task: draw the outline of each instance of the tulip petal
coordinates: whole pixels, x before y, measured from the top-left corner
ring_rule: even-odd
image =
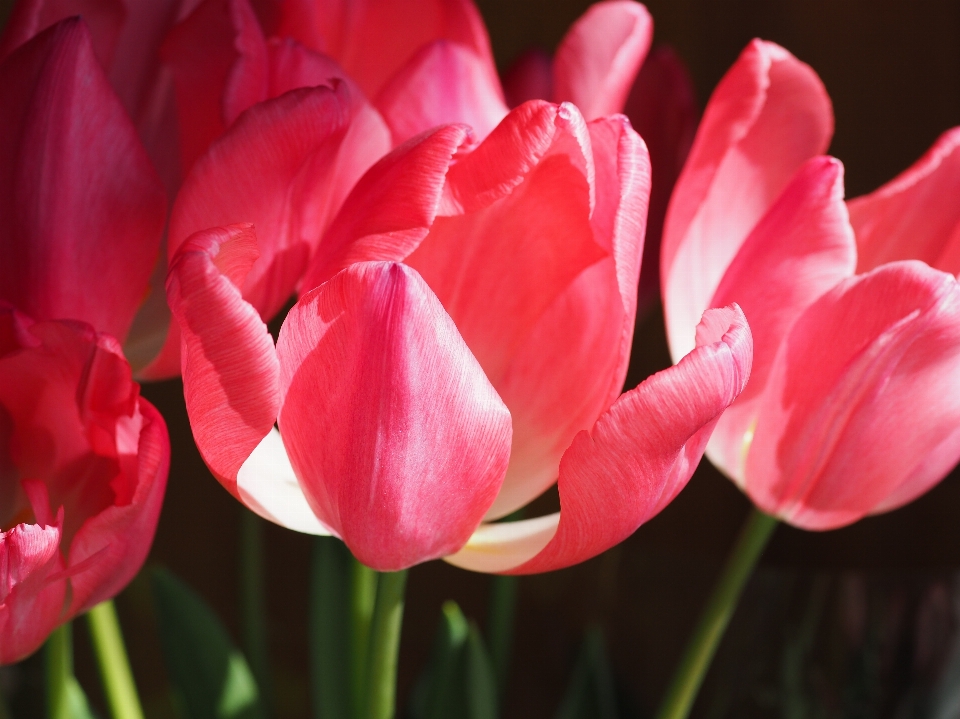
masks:
[[[652,185],[638,297],[641,308],[648,306],[660,297],[660,273],[659,262],[663,225],[670,196],[690,150],[697,127],[699,112],[692,80],[682,60],[670,47],[663,46],[652,49],[642,66],[625,105],[624,112],[649,148],[652,170],[655,180]]]
[[[725,270],[758,220],[762,217],[804,161],[825,151],[834,128],[830,101],[821,82],[812,69],[775,44],[753,40],[717,86],[707,106],[687,162],[674,190],[664,227],[661,272],[668,339],[673,358],[685,355],[694,345],[693,328],[713,296]]]
[[[125,337],[140,303],[158,253],[166,214],[164,190],[139,141],[135,130],[94,57],[87,30],[79,20],[71,18],[47,30],[7,57],[0,69],[0,214],[4,219],[0,227],[0,297],[36,319],[69,318],[81,320],[121,339]]]
[[[333,0],[320,3],[313,0],[286,0],[281,7],[281,15],[277,35],[292,37],[304,45],[335,58],[369,97],[375,97],[390,78],[422,47],[437,39],[445,39],[470,47],[493,70],[492,54],[482,18],[470,0]]]
[[[744,444],[752,430],[767,382],[780,347],[796,319],[815,301],[843,280],[853,275],[856,262],[856,245],[843,199],[843,166],[833,158],[817,157],[804,164],[791,182],[744,242],[721,281],[712,302],[715,307],[737,302],[749,320],[754,340],[754,357],[750,384],[719,422],[707,450],[712,462],[738,484],[743,485]]]
[[[94,54],[105,69],[110,66],[127,11],[124,0],[19,0],[14,3],[0,39],[0,59],[5,58],[16,49],[51,26],[70,17],[81,16],[90,31]]]
[[[66,581],[49,581],[50,577],[62,570],[63,563],[59,550],[61,534],[60,527],[31,524],[20,524],[5,532],[0,532],[0,665],[16,662],[38,649],[50,632],[59,624],[66,591]]]
[[[300,486],[278,431],[274,427],[242,465],[237,476],[237,487],[242,502],[249,508],[268,520],[292,530],[315,535],[330,535],[331,531],[314,514]]]
[[[172,71],[175,86],[178,121],[181,172],[185,176],[214,140],[223,134],[230,120],[237,114],[236,106],[245,107],[266,98],[268,81],[267,47],[256,17],[246,0],[204,0],[183,20],[172,29],[164,42],[161,54],[164,62]]]
[[[590,122],[589,129],[595,164],[596,205],[590,221],[594,238],[609,256],[585,270],[563,290],[536,321],[495,387],[510,409],[514,427],[514,441],[507,478],[487,518],[503,517],[538,496],[556,480],[561,456],[580,429],[589,428],[621,393],[629,358],[636,307],[636,291],[650,183],[650,167],[645,145],[623,116]]]
[[[257,257],[256,237],[250,225],[216,228],[195,234],[180,247],[172,260],[167,282],[168,301],[182,333],[182,363],[185,401],[195,440],[203,458],[219,481],[241,501],[236,475],[244,463],[273,427],[279,408],[279,365],[272,338],[256,310],[242,298],[239,288]]]
[[[508,106],[512,109],[530,100],[546,100],[553,97],[553,60],[551,56],[539,48],[534,48],[522,54],[504,74],[502,82],[505,99]]]
[[[465,544],[499,490],[508,461],[511,430],[509,414],[449,318],[423,280],[407,267],[389,263],[356,263],[303,297],[286,317],[278,342],[282,379],[281,435],[304,492],[318,517],[341,536],[359,560],[379,570],[395,570],[452,553]]]
[[[367,261],[401,261],[413,252],[427,234],[436,216],[441,203],[447,173],[453,158],[471,140],[468,129],[460,125],[450,125],[408,141],[383,158],[359,180],[319,245],[312,264],[301,283],[301,290],[308,290],[318,286],[352,263]]]
[[[593,5],[572,26],[558,47],[554,60],[553,100],[557,102],[568,101],[576,105],[588,121],[622,111],[630,89],[649,49],[653,32],[652,19],[644,6],[631,0],[607,0]]]
[[[445,40],[437,40],[421,49],[379,93],[375,102],[390,128],[394,143],[399,144],[412,137],[442,124],[451,123],[464,123],[473,129],[478,139],[486,137],[508,112],[494,68],[488,66],[489,59],[476,54],[471,48]]]
[[[960,203],[954,200],[960,196],[960,128],[955,128],[943,134],[924,156],[898,177],[872,193],[849,202],[850,219],[856,233],[859,251],[858,272],[864,272],[889,262],[908,259],[918,259],[933,267],[957,275],[960,271]]]
[[[659,372],[619,398],[589,431],[579,433],[561,460],[559,482],[561,509],[558,522],[551,517],[484,526],[458,554],[445,558],[459,567],[481,571],[523,574],[550,571],[584,561],[622,541],[666,506],[687,483],[696,467],[718,416],[735,400],[749,379],[752,351],[750,331],[742,312],[734,306],[707,312],[697,334],[698,347],[675,366]],[[548,538],[553,522],[557,530]]]
[[[803,529],[830,529],[849,524],[868,514],[893,508],[918,496],[942,478],[960,458],[960,397],[955,390],[960,382],[960,288],[954,278],[914,260],[887,264],[869,273],[846,280],[811,306],[795,323],[776,360],[760,409],[746,464],[746,490],[761,509]]]

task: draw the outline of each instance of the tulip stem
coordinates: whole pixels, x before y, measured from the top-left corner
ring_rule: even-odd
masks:
[[[66,623],[52,632],[46,642],[45,653],[47,718],[52,719],[69,719],[68,686],[73,679],[72,638],[70,623]]]
[[[691,638],[657,714],[657,719],[685,719],[689,713],[715,653],[734,612],[745,585],[779,521],[754,508],[744,524]]]
[[[143,719],[144,716],[126,651],[116,610],[112,599],[99,604],[88,612],[87,619],[92,642],[111,715],[116,719]]]
[[[368,659],[371,639],[370,632],[373,619],[377,596],[379,574],[350,555],[349,567],[350,577],[350,665],[351,681],[350,685],[351,695],[352,716],[356,719],[362,719],[366,716]]]
[[[313,538],[313,550],[311,576],[310,620],[311,686],[314,719],[344,719],[356,715],[349,710],[353,688],[349,672],[353,665],[352,661],[344,661],[344,657],[350,656],[348,598],[352,557],[342,542],[334,537],[318,536]]]
[[[407,574],[407,569],[397,572],[382,573],[378,576],[376,601],[370,629],[369,649],[367,655],[366,690],[363,719],[393,719],[395,712],[396,678]]]

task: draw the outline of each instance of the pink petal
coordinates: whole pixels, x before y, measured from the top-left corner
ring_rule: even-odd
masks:
[[[453,158],[471,140],[467,127],[451,125],[408,141],[383,158],[360,179],[326,233],[300,286],[304,291],[318,286],[352,263],[366,261],[402,261],[420,244],[433,223],[440,205],[447,173]]]
[[[282,372],[281,435],[307,498],[322,521],[338,533],[359,560],[379,570],[394,570],[452,553],[466,542],[497,494],[509,459],[510,416],[449,318],[424,282],[411,269],[391,263],[361,263],[350,267],[303,297],[288,315],[277,342]]]
[[[369,97],[375,97],[388,80],[422,47],[438,39],[446,39],[469,47],[481,57],[492,70],[494,65],[487,35],[482,19],[470,0],[332,0],[320,3],[313,0],[286,0],[281,7],[281,15],[277,35],[292,37],[308,47],[326,54],[338,61]]]
[[[825,151],[834,127],[831,106],[824,87],[812,69],[775,44],[754,40],[722,79],[708,103],[687,162],[674,190],[664,227],[661,272],[668,338],[674,359],[684,355],[693,347],[693,327],[711,300],[723,274],[744,240],[804,161]]]
[[[166,212],[166,202],[162,186],[137,138],[136,132],[94,57],[88,33],[80,20],[65,20],[27,43],[3,62],[0,95],[0,211],[5,220],[0,227],[0,296],[35,318],[70,318],[82,320],[121,339],[125,337],[142,298],[158,253]]]
[[[438,125],[457,122],[469,125],[480,139],[487,136],[508,112],[495,70],[489,65],[490,59],[478,54],[469,47],[445,40],[438,40],[421,48],[383,88],[377,96],[375,103],[391,129],[394,143],[398,144]]]
[[[649,49],[653,31],[652,19],[644,6],[631,0],[607,0],[593,5],[572,26],[557,49],[554,61],[553,99],[558,102],[569,101],[576,105],[588,120],[622,111],[629,92],[638,71]]]
[[[545,100],[553,97],[553,58],[541,49],[535,48],[522,54],[505,73],[502,79],[503,91],[508,107],[514,108],[527,101],[536,99]]]
[[[960,455],[960,398],[956,391],[960,377],[960,290],[954,278],[916,261],[889,263],[869,273],[846,280],[814,304],[796,321],[776,360],[758,414],[756,429],[746,462],[746,490],[761,509],[804,529],[830,529],[848,524],[868,514],[895,508],[928,490],[955,465]]]
[[[20,524],[5,532],[0,532],[0,665],[14,663],[34,652],[60,623],[66,588],[66,581],[49,581],[50,577],[62,570],[63,562],[59,549],[61,532],[59,526],[42,526],[35,524]]]
[[[750,384],[737,401],[722,417],[708,447],[708,455],[713,463],[739,484],[743,485],[743,463],[747,438],[752,431],[774,361],[783,342],[797,318],[814,302],[844,279],[853,275],[856,262],[856,246],[843,198],[843,168],[838,160],[818,156],[804,164],[781,195],[754,228],[727,269],[712,301],[713,306],[724,306],[734,302],[740,305],[749,320],[754,340],[754,359]]]
[[[696,467],[718,416],[736,399],[749,378],[752,352],[750,330],[739,307],[707,311],[697,337],[698,348],[672,368],[661,371],[618,399],[590,430],[580,432],[562,458],[559,480],[561,511],[557,522],[553,517],[494,525],[482,525],[476,545],[472,539],[463,550],[446,560],[458,566],[481,571],[523,574],[549,571],[584,561],[619,543],[661,510],[683,488]],[[552,523],[557,527],[551,538]]]
[[[172,70],[175,85],[180,147],[180,167],[184,177],[214,140],[224,133],[228,123],[237,113],[236,106],[246,107],[266,98],[268,85],[267,51],[265,41],[256,18],[247,0],[203,0],[190,15],[171,30],[162,47],[163,62]]]
[[[625,105],[624,111],[637,131],[647,144],[654,175],[646,233],[638,299],[641,307],[648,306],[660,296],[659,262],[663,225],[670,196],[689,152],[697,127],[699,113],[693,83],[683,62],[669,46],[662,46],[652,50],[642,66]]]
[[[14,4],[0,38],[0,59],[4,58],[17,48],[56,23],[73,16],[81,16],[89,29],[94,53],[104,68],[109,68],[116,48],[117,40],[127,13],[124,0],[18,0]]]
[[[172,211],[169,234],[170,257],[189,234],[208,228],[248,222],[256,226],[260,256],[243,286],[244,298],[256,308],[264,319],[269,319],[288,301],[333,213],[339,208],[332,206],[343,185],[352,185],[351,178],[341,176],[336,159],[351,119],[351,102],[345,85],[337,84],[335,88],[323,87],[295,90],[275,99],[260,103],[241,116],[198,162],[184,184]]]
[[[239,499],[237,472],[273,426],[279,409],[279,366],[273,341],[255,308],[244,300],[239,289],[257,258],[257,239],[250,225],[236,225],[195,233],[179,248],[172,260],[167,282],[167,297],[182,334],[181,353],[185,400],[195,440],[203,458],[219,481]]]
[[[495,385],[513,414],[514,440],[510,467],[503,487],[488,517],[504,516],[539,495],[556,480],[562,454],[579,431],[590,427],[620,394],[628,364],[636,310],[636,286],[643,244],[643,232],[650,186],[649,162],[644,144],[623,116],[591,122],[589,130],[595,169],[595,208],[589,222],[594,238],[607,256],[582,272],[562,290],[532,326]],[[522,279],[516,278],[513,291],[529,292]],[[491,291],[482,293],[485,302],[497,301]],[[508,321],[499,318],[499,329],[509,331]],[[536,277],[537,270],[529,268],[529,277]]]
[[[960,128],[955,128],[943,134],[924,156],[898,177],[872,193],[849,202],[850,218],[856,234],[860,253],[857,271],[864,272],[889,262],[908,259],[919,259],[931,266],[955,274],[960,273],[960,202],[955,201],[960,195]]]

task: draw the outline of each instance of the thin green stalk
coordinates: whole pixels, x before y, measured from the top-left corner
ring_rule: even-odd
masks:
[[[87,619],[93,647],[111,714],[115,719],[143,719],[144,715],[127,655],[116,610],[112,599],[99,604],[88,612]]]
[[[368,669],[366,673],[366,697],[363,719],[393,719],[395,712],[396,678],[407,574],[407,570],[397,572],[381,573],[378,580],[376,603],[370,630],[370,640],[368,654]]]
[[[378,588],[379,573],[361,563],[351,556],[350,561],[350,646],[351,696],[352,716],[356,719],[361,719],[365,716],[367,697],[366,685],[368,669],[368,656],[370,644],[370,632],[374,614]]]
[[[310,626],[311,685],[314,719],[347,719],[350,715],[349,709],[352,689],[348,675],[351,663],[343,659],[350,654],[348,631],[349,620],[348,598],[352,557],[342,542],[334,537],[314,537],[311,573]]]
[[[269,718],[273,712],[273,685],[270,670],[266,617],[263,539],[263,520],[251,511],[242,508],[240,527],[240,588],[241,616],[244,651],[257,684],[264,717]]]
[[[506,681],[508,677],[513,639],[516,606],[519,586],[519,576],[495,575],[492,578],[490,602],[487,625],[488,640],[490,649],[490,656],[493,667],[499,697],[503,697],[505,693]]]
[[[754,508],[744,524],[691,638],[658,712],[657,719],[685,719],[689,713],[708,669],[736,607],[744,587],[778,523],[776,519]]]
[[[67,623],[55,630],[47,639],[45,650],[47,719],[70,719],[68,696],[70,681],[74,679],[73,674],[72,641],[71,624]]]

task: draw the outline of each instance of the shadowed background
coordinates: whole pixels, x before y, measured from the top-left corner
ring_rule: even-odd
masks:
[[[900,172],[922,154],[942,131],[960,123],[960,3],[955,0],[652,0],[646,4],[655,21],[655,43],[670,43],[690,68],[701,109],[715,84],[753,36],[780,43],[819,72],[834,102],[837,129],[830,151],[845,163],[848,197],[868,192]],[[656,706],[703,601],[749,505],[736,488],[704,462],[685,491],[666,510],[619,547],[577,568],[522,579],[512,668],[503,716],[536,719],[555,716],[586,629],[598,625],[604,633],[614,674],[627,702],[643,717]],[[779,527],[694,713],[702,717],[746,716],[730,709],[737,700],[718,691],[719,685],[751,684],[730,673],[753,671],[743,657],[760,657],[771,642],[800,631],[819,594],[862,605],[933,623],[925,631],[952,637],[953,574],[960,569],[960,474],[954,472],[938,488],[905,509],[839,531],[815,534]],[[239,640],[237,533],[241,508],[208,474],[193,445],[177,381],[145,386],[142,393],[162,411],[170,426],[173,454],[168,493],[150,561],[171,568],[209,600]],[[271,526],[265,528],[270,638],[280,718],[308,717],[306,621],[310,538]],[[456,599],[468,617],[484,622],[491,580],[435,562],[412,569],[401,649],[400,696],[401,706],[425,661],[443,600]],[[551,51],[574,19],[590,4],[581,0],[479,0],[501,71],[531,45]],[[145,587],[138,581],[117,600],[147,711],[159,718],[168,699]],[[658,306],[638,326],[628,387],[669,364]],[[77,631],[77,672],[95,703],[102,704],[83,631]],[[32,659],[21,673],[4,678],[24,689],[37,679]],[[847,612],[826,627],[844,633],[859,614]],[[750,716],[781,716],[777,708],[764,713],[762,697],[752,701]],[[551,495],[540,500],[538,509],[551,512],[557,500]],[[901,716],[882,708],[870,716]]]

